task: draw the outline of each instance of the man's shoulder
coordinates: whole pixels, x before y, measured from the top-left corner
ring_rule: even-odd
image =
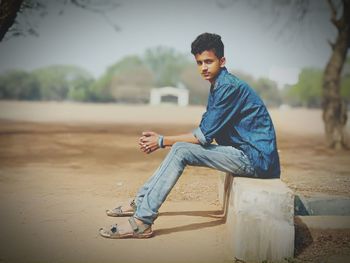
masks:
[[[227,71],[223,73],[225,74],[220,74],[220,76],[215,84],[218,89],[219,93],[231,94],[235,93],[236,94],[243,100],[247,103],[249,104],[264,105],[264,104],[260,97],[256,92],[248,83],[231,73],[226,70]]]
[[[238,88],[241,84],[241,80],[239,78],[227,71],[227,69],[224,69],[219,76],[216,82],[214,87],[215,89],[223,86],[228,87]]]
[[[222,73],[215,84],[215,88],[235,90],[239,90],[240,93],[248,93],[248,94],[252,93],[252,89],[248,83],[231,73],[226,70],[226,73],[225,71],[223,75]]]

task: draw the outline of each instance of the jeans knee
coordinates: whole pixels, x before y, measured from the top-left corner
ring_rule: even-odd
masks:
[[[184,142],[176,142],[176,143],[172,145],[172,149],[175,149],[173,150],[185,147],[186,149],[186,146],[190,143]]]
[[[191,144],[192,143],[182,142],[175,142],[177,143],[173,144],[172,149],[171,149],[174,153],[177,158],[185,159],[189,152],[189,147]]]

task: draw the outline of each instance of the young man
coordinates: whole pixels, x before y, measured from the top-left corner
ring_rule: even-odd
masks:
[[[153,132],[144,132],[139,140],[140,149],[148,154],[160,148],[171,147],[169,153],[154,174],[139,191],[135,199],[132,203],[106,211],[108,216],[132,216],[122,222],[100,230],[101,236],[109,238],[124,238],[128,237],[147,238],[153,235],[151,227],[158,215],[158,210],[181,175],[186,165],[203,166],[212,168],[239,176],[258,178],[278,178],[280,174],[279,156],[277,151],[275,131],[271,119],[265,106],[262,101],[257,95],[246,83],[229,73],[225,67],[224,46],[219,35],[206,33],[198,36],[191,45],[191,52],[195,58],[200,73],[204,79],[208,80],[211,84],[206,112],[203,115],[199,127],[190,133],[174,136],[163,136]],[[212,144],[213,140],[218,144]]]

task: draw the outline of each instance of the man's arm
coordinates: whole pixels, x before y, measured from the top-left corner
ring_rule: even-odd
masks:
[[[156,133],[151,131],[146,131],[148,132],[143,132],[142,135],[139,140],[140,149],[144,152],[146,153],[150,153],[158,149],[159,147],[158,142],[160,135]],[[185,134],[170,136],[164,136],[163,141],[163,145],[166,147],[171,146],[177,142],[187,142],[196,144],[200,144],[197,138],[191,133],[187,133]]]
[[[199,144],[199,142],[197,138],[192,134],[194,133],[188,133],[184,134],[171,136],[164,136],[163,144],[165,147],[170,146],[171,146],[177,142],[187,142],[197,144]]]

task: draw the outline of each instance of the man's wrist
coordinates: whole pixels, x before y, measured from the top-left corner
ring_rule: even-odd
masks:
[[[159,135],[158,142],[159,149],[160,148],[165,148],[164,143],[164,136],[163,135]]]

